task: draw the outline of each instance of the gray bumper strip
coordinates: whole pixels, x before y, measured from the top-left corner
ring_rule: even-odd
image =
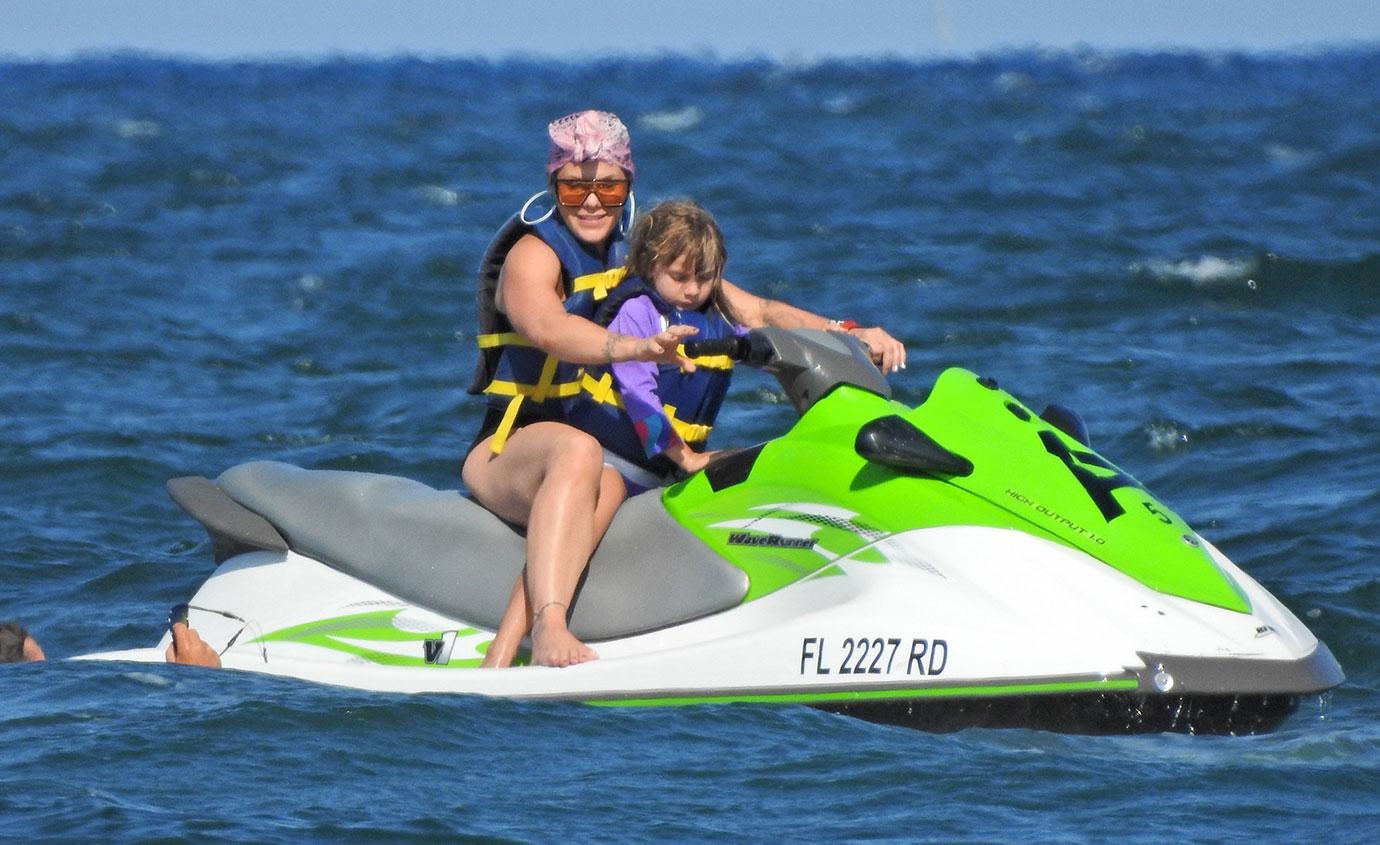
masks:
[[[1295,660],[1277,660],[1236,657],[1195,657],[1138,653],[1148,668],[1138,673],[1141,692],[1185,695],[1202,694],[1224,694],[1299,695],[1317,693],[1340,685],[1346,679],[1343,670],[1325,644],[1319,642],[1315,650],[1305,657]],[[1166,688],[1155,680],[1162,672],[1173,682]]]

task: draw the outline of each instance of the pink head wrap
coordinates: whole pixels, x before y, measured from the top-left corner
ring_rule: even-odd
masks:
[[[631,176],[635,173],[628,130],[619,118],[610,112],[587,110],[565,116],[549,124],[550,148],[546,173],[552,173],[567,163],[582,163],[588,161],[606,161],[621,167]]]

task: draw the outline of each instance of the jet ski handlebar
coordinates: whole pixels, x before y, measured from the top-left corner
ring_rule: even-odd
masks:
[[[796,410],[801,414],[835,387],[846,384],[890,398],[891,392],[885,378],[872,362],[862,343],[848,334],[808,329],[756,328],[739,337],[702,341],[689,340],[684,343],[685,355],[692,358],[723,355],[736,362],[744,363],[775,375]]]
[[[753,333],[746,335],[714,340],[689,340],[684,343],[686,357],[695,358],[717,356],[727,356],[731,361],[747,363],[756,366],[764,366],[771,360],[773,352],[771,344]]]

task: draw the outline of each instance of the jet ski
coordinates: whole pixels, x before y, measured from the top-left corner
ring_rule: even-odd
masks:
[[[800,418],[776,439],[724,453],[699,473],[626,501],[593,557],[571,605],[570,630],[597,650],[600,659],[572,667],[478,668],[524,562],[524,536],[463,494],[388,475],[303,468],[267,460],[235,466],[213,479],[186,476],[167,483],[172,499],[206,528],[217,567],[188,603],[188,620],[231,668],[367,690],[412,693],[455,693],[624,707],[728,703],[793,703],[932,730],[1007,725],[1089,733],[1167,731],[1240,734],[1270,731],[1300,702],[1342,683],[1345,674],[1328,649],[1289,610],[1132,477],[1096,452],[1078,415],[1056,404],[1038,414],[994,381],[960,368],[946,369],[915,408],[898,402],[858,341],[840,333],[770,329],[686,349],[691,355],[722,354],[775,375]],[[155,648],[90,655],[94,659],[161,661],[168,634]]]

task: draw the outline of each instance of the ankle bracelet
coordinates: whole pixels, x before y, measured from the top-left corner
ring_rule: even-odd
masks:
[[[568,605],[562,602],[556,601],[551,601],[544,604],[534,612],[534,619],[540,618],[544,610],[552,606],[558,606],[565,610],[568,610]]]

